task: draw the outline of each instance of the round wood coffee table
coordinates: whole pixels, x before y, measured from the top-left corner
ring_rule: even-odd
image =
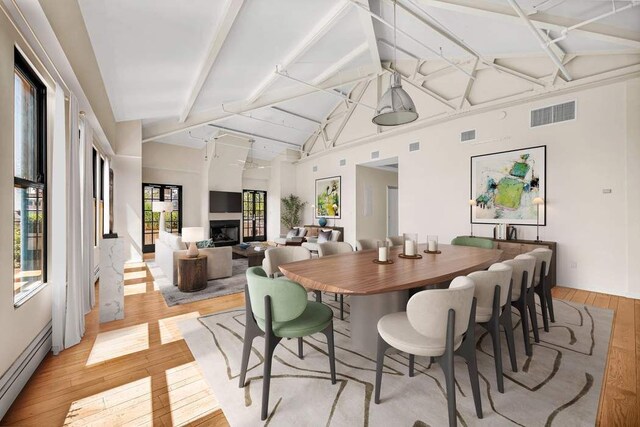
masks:
[[[207,287],[207,255],[199,255],[195,257],[180,256],[178,259],[178,287],[181,292],[194,292],[199,291]]]

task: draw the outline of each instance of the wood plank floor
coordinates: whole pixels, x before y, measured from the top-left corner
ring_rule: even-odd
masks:
[[[159,291],[155,290],[152,276],[144,263],[127,265],[125,277],[125,319],[99,325],[96,309],[86,317],[86,334],[81,343],[57,356],[49,355],[35,373],[0,423],[1,426],[51,426],[96,424],[113,426],[127,424],[162,426],[186,425],[195,426],[224,426],[228,425],[215,397],[207,385],[188,347],[182,338],[176,323],[180,319],[224,310],[242,305],[244,301],[242,293],[168,308]],[[640,300],[636,300],[567,288],[554,288],[554,297],[615,310],[614,326],[597,420],[599,426],[640,426]]]

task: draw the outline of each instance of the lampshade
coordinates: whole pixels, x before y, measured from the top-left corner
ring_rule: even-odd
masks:
[[[474,199],[470,199],[468,203],[469,203],[470,206],[476,206],[477,204],[476,200]]]
[[[182,235],[181,237],[183,242],[195,242],[199,241],[204,240],[204,227],[183,227],[182,230]]]
[[[169,201],[154,201],[152,204],[152,211],[155,212],[172,212],[173,210],[173,202]]]
[[[534,205],[539,205],[544,204],[544,199],[540,197],[537,197],[533,199],[532,202]]]
[[[414,103],[408,94],[401,86],[401,77],[399,73],[394,72],[391,77],[391,86],[383,95],[380,99],[377,106],[375,115],[372,120],[375,124],[383,126],[394,126],[409,123],[415,121],[418,117]]]

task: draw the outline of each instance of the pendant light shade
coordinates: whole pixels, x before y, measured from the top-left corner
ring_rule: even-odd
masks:
[[[415,121],[418,117],[414,103],[406,91],[402,87],[400,73],[394,72],[391,77],[391,84],[389,88],[379,100],[376,110],[376,115],[372,118],[373,123],[383,126],[394,126],[409,123]]]
[[[383,95],[380,99],[377,106],[375,115],[372,120],[374,124],[382,126],[397,126],[415,121],[418,117],[414,102],[402,87],[400,74],[396,71],[394,71],[392,75],[389,89]],[[397,54],[396,39],[397,35],[396,12],[396,1],[394,0],[393,10],[394,18],[394,69],[397,70]]]

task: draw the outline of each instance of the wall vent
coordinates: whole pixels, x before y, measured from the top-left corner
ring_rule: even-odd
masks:
[[[318,168],[317,166],[313,166],[313,172],[317,172]]]
[[[576,119],[576,102],[574,101],[563,103],[550,106],[538,109],[531,110],[531,127],[537,127]]]
[[[471,130],[461,132],[460,139],[461,142],[464,142],[474,140],[476,139],[476,133],[475,129]]]
[[[375,159],[379,158],[379,151],[373,151],[375,152],[371,152],[371,159]]]
[[[339,163],[340,165],[341,166],[345,166],[346,164],[346,159],[341,159]]]
[[[409,143],[409,151],[411,152],[420,150],[420,144],[419,142]]]

